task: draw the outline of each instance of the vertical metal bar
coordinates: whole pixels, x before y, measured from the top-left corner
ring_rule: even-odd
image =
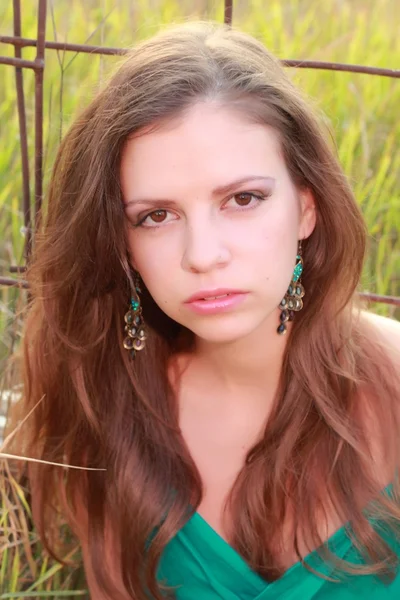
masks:
[[[16,66],[15,73],[19,124],[20,138],[20,145],[22,166],[23,188],[23,210],[26,235],[25,247],[24,252],[26,261],[29,256],[31,247],[31,227],[30,194],[28,143],[26,120],[25,101],[23,85],[23,73],[22,68]],[[13,10],[14,32],[15,36],[21,37],[21,11],[20,0],[13,0]],[[15,45],[15,58],[22,58],[21,47]]]
[[[39,227],[41,215],[43,180],[42,182],[43,172],[43,87],[44,65],[46,15],[47,4],[46,0],[39,0],[38,9],[37,51],[36,58],[36,62],[42,66],[35,71],[35,231]]]
[[[230,25],[232,25],[233,2],[233,1],[234,0],[225,0],[224,17],[224,23]]]

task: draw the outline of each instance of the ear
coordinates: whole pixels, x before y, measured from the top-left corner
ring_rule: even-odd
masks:
[[[311,190],[307,188],[308,189],[303,189],[299,192],[300,206],[301,209],[300,214],[299,230],[298,239],[305,239],[309,237],[313,231],[315,227],[316,223],[316,205],[314,196]]]

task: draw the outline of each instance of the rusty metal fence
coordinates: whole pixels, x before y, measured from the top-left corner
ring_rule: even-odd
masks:
[[[37,39],[22,38],[21,23],[21,0],[13,0],[14,36],[0,36],[0,43],[13,45],[15,57],[0,56],[0,64],[10,65],[15,68],[15,75],[21,151],[22,177],[22,207],[26,237],[24,255],[27,264],[29,260],[34,236],[39,225],[43,195],[43,88],[45,65],[45,50],[58,50],[106,55],[123,55],[127,49],[46,41],[46,28],[47,0],[38,0]],[[23,69],[33,69],[35,74],[35,108],[34,131],[35,148],[34,167],[34,206],[31,208],[30,193],[31,188],[29,167],[28,142],[23,77]],[[400,78],[400,70],[388,69],[361,65],[290,59],[286,59],[281,62],[285,67],[330,70],[367,74],[384,77]],[[17,276],[26,272],[26,266],[10,265],[9,270],[14,277],[0,276],[0,285],[28,288],[28,282]],[[368,301],[400,306],[400,297],[379,295],[368,293],[359,294]],[[233,0],[224,0],[224,23],[232,25]],[[23,47],[36,47],[36,56],[34,60],[26,60],[21,57]]]

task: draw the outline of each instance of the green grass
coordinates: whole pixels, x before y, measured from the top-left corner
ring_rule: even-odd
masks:
[[[362,278],[363,289],[374,293],[400,296],[400,121],[397,116],[400,103],[400,80],[365,75],[290,69],[290,74],[310,98],[319,111],[323,111],[336,141],[339,157],[364,213],[370,235],[369,251]],[[398,33],[398,0],[291,0],[285,3],[278,0],[235,0],[234,5],[234,24],[259,38],[280,58],[311,59],[398,68],[400,61],[400,37]],[[202,0],[54,0],[49,3],[46,39],[124,47],[155,32],[162,24],[189,18],[210,18],[223,21],[223,2]],[[75,597],[71,589],[83,590],[76,576],[43,556],[34,532],[23,530],[23,516],[27,512],[22,503],[11,511],[3,493],[0,518],[0,598]],[[54,155],[61,136],[76,113],[87,103],[120,58],[47,51],[44,92],[44,183],[46,188]],[[1,141],[0,164],[0,273],[7,276],[9,264],[23,263],[23,246],[22,183],[14,73],[13,67],[0,65],[0,127]],[[15,315],[25,302],[25,294],[16,289],[0,288],[0,389],[10,387],[13,373],[8,358],[18,345],[21,322]],[[28,118],[31,188],[33,198],[34,102],[34,73],[24,69],[24,83]],[[37,0],[23,0],[23,36],[36,38]],[[0,5],[0,30],[4,35],[12,34],[12,4],[10,0]],[[390,306],[377,304],[372,307],[377,312],[399,318],[400,313]],[[14,55],[12,46],[0,45],[1,55]],[[35,49],[23,49],[23,58],[34,59]],[[5,464],[0,474],[0,490],[5,475]],[[21,503],[25,491],[18,487],[20,494]]]

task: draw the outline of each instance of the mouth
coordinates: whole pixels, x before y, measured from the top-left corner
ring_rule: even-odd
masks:
[[[206,290],[200,291],[194,294],[185,301],[186,304],[189,304],[193,302],[203,301],[204,302],[217,300],[240,294],[245,294],[246,292],[242,290],[226,289],[216,289],[212,290]]]
[[[214,315],[227,312],[234,310],[243,302],[244,302],[248,294],[247,292],[235,290],[215,290],[207,292],[199,292],[187,300],[186,304],[191,310],[200,315]]]
[[[214,296],[209,296],[204,298],[198,299],[201,301],[207,301],[214,300],[227,297],[233,294],[220,294],[222,295]]]

